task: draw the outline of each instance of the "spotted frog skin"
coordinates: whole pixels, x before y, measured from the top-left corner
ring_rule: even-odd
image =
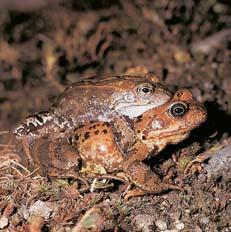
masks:
[[[157,175],[141,162],[149,156],[157,154],[169,144],[174,144],[180,142],[188,136],[191,130],[200,125],[206,118],[206,110],[194,100],[190,91],[186,90],[179,90],[173,97],[171,101],[158,107],[148,111],[134,120],[134,130],[137,136],[136,141],[125,151],[118,146],[118,139],[115,135],[113,126],[106,122],[93,122],[87,123],[76,128],[72,140],[72,144],[78,149],[82,162],[83,170],[87,172],[98,172],[111,173],[121,171],[125,172],[129,178],[138,188],[132,195],[142,195],[145,193],[158,193],[170,189],[178,189],[178,187],[167,183],[161,182]]]
[[[38,145],[34,146],[38,148],[39,153],[33,152],[39,158],[35,158],[43,171],[53,175],[60,175],[60,170],[68,175],[68,172],[73,173],[81,163],[81,172],[104,174],[121,172],[125,173],[128,179],[138,187],[134,190],[127,195],[127,197],[141,195],[148,193],[159,193],[168,189],[180,189],[180,187],[161,181],[158,176],[141,162],[150,156],[157,154],[169,144],[174,144],[180,142],[188,136],[191,130],[195,128],[205,121],[206,117],[206,110],[194,100],[190,91],[186,90],[178,90],[170,101],[158,107],[148,110],[140,116],[134,119],[132,127],[136,135],[136,140],[127,147],[120,146],[121,134],[118,134],[113,124],[109,122],[93,121],[80,125],[76,127],[73,134],[69,139],[71,145],[68,145],[64,148],[58,144],[50,144],[45,141],[45,150],[42,149],[44,141]],[[48,164],[42,160],[41,154],[47,154]],[[51,151],[51,153],[45,151],[48,147]],[[58,153],[53,151],[57,149]]]
[[[113,121],[126,129],[126,134],[134,137],[128,122],[128,118],[133,118],[152,108],[160,105],[170,100],[171,94],[167,89],[160,84],[157,76],[153,72],[139,76],[117,76],[100,79],[93,79],[74,83],[67,88],[56,100],[54,104],[49,111],[38,113],[27,118],[14,130],[14,133],[18,139],[29,138],[37,138],[48,135],[51,138],[64,137],[67,135],[63,132],[69,131],[79,125],[93,120],[109,122]]]

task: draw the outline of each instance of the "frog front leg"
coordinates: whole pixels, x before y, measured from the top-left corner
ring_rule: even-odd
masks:
[[[121,152],[122,150],[125,154],[130,146],[134,144],[136,137],[133,126],[133,121],[128,118],[127,116],[123,116],[116,114],[113,118],[110,123],[111,131],[112,129],[114,137],[116,141],[116,142],[121,150]]]
[[[55,125],[54,122],[53,117],[49,112],[45,111],[46,112],[39,112],[33,115],[29,116],[24,120],[15,128],[13,132],[17,139],[31,139],[40,138],[49,134],[55,135],[54,134],[55,130],[57,130]]]
[[[150,170],[150,168],[146,166],[146,165],[142,163],[142,160],[146,159],[149,153],[145,145],[141,143],[137,142],[132,148],[128,155],[128,157],[125,161],[123,165],[123,169],[128,175],[132,183],[138,187],[138,189],[131,190],[126,193],[125,198],[126,199],[131,198],[129,197],[140,196],[148,193],[151,194],[157,194],[165,191],[171,189],[178,190],[182,191],[182,188],[178,186],[162,181],[157,174]]]
[[[59,129],[54,123],[52,115],[48,112],[44,112],[40,112],[33,115],[29,116],[24,120],[14,129],[13,133],[15,136],[17,140],[18,150],[24,150],[19,152],[22,153],[26,156],[27,161],[32,164],[33,164],[33,160],[32,155],[30,152],[30,147],[33,146],[34,142],[38,140],[39,138],[46,137],[50,136],[50,137],[55,139],[55,133],[59,134]]]
[[[136,196],[141,196],[147,194],[157,194],[165,191],[170,189],[174,190],[178,190],[182,191],[182,188],[178,186],[169,183],[163,182],[162,182],[160,178],[144,164],[140,161],[135,160],[137,161],[134,161],[128,165],[126,165],[126,172],[129,176],[129,178],[132,182],[134,184],[139,188],[137,189],[131,190],[126,193],[125,198],[126,199]]]

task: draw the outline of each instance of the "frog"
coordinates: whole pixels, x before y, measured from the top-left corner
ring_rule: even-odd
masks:
[[[51,154],[42,148],[40,142],[40,153],[33,153],[37,156],[38,164],[43,172],[55,176],[60,176],[64,172],[66,176],[70,173],[74,175],[78,172],[102,175],[109,174],[124,173],[127,179],[137,187],[126,194],[126,199],[135,196],[140,196],[146,194],[158,194],[170,189],[181,190],[181,187],[175,185],[161,180],[160,177],[142,162],[149,157],[158,154],[169,144],[175,144],[187,138],[192,130],[202,124],[206,119],[207,113],[205,108],[199,103],[194,100],[192,94],[189,90],[183,89],[177,91],[171,100],[157,107],[150,109],[132,120],[133,124],[132,127],[137,138],[127,148],[120,146],[121,134],[118,134],[113,123],[102,121],[92,121],[81,124],[75,128],[72,135],[68,137],[68,144],[65,144],[65,149],[59,148],[59,155],[55,155],[56,146],[60,146],[57,142],[49,144],[45,139],[45,147],[52,147]],[[41,158],[41,154],[46,154],[47,163]]]
[[[66,90],[58,96],[54,103],[49,110],[37,113],[28,117],[24,120],[14,129],[14,133],[18,139],[26,136],[33,137],[41,137],[48,134],[54,134],[58,129],[63,130],[69,130],[84,122],[95,120],[104,121],[109,121],[113,120],[121,115],[126,117],[133,118],[138,116],[147,110],[162,104],[171,99],[172,95],[168,89],[159,83],[159,77],[153,73],[147,73],[147,74],[136,76],[123,75],[119,76],[112,76],[104,78],[98,78],[94,77],[89,79],[75,82],[65,89]]]
[[[159,177],[142,162],[149,157],[157,154],[165,148],[169,144],[176,144],[187,138],[192,130],[197,127],[206,120],[207,113],[205,108],[199,103],[194,100],[192,94],[189,90],[183,89],[177,91],[170,101],[155,108],[153,108],[145,112],[140,116],[133,120],[133,127],[137,138],[126,151],[120,147],[118,141],[120,138],[116,137],[115,129],[112,124],[105,122],[90,122],[80,126],[75,129],[74,134],[71,138],[73,146],[77,148],[82,161],[82,167],[84,171],[96,173],[100,171],[104,173],[112,173],[120,171],[125,172],[132,183],[138,188],[129,193],[126,197],[142,195],[148,193],[156,194],[171,189],[178,189],[180,187],[161,181]]]
[[[113,76],[102,78],[88,78],[90,79],[75,82],[65,89],[66,90],[58,96],[54,103],[49,110],[37,113],[28,117],[24,120],[15,128],[13,132],[17,139],[21,140],[25,151],[28,157],[31,156],[29,147],[33,140],[43,137],[46,137],[50,140],[62,139],[72,132],[75,127],[82,123],[94,120],[109,122],[113,121],[117,128],[118,133],[121,133],[124,141],[121,141],[121,145],[127,146],[135,137],[130,124],[130,119],[138,116],[147,110],[162,104],[170,100],[172,96],[171,92],[159,82],[159,78],[155,73],[151,72],[141,75],[127,75]]]

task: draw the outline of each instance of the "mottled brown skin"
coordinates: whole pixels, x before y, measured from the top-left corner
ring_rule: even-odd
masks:
[[[98,79],[91,79],[80,82],[76,82],[69,86],[56,100],[54,104],[49,111],[38,113],[27,118],[13,131],[18,139],[31,138],[37,138],[45,136],[56,139],[56,138],[65,137],[67,132],[71,130],[80,124],[94,120],[95,121],[117,121],[126,128],[128,134],[132,134],[132,131],[125,117],[133,118],[140,115],[149,109],[160,105],[170,100],[171,94],[165,87],[160,84],[157,76],[151,73],[140,76],[120,76],[108,77],[100,80]],[[133,115],[135,111],[135,116]]]
[[[191,130],[200,125],[206,118],[206,112],[204,108],[193,99],[190,91],[186,90],[181,90],[176,93],[171,101],[163,105],[145,112],[143,115],[134,120],[134,127],[137,137],[136,141],[128,147],[126,151],[118,145],[118,139],[113,132],[113,128],[108,122],[93,122],[87,123],[75,129],[72,139],[72,143],[78,150],[82,160],[83,170],[87,172],[100,173],[110,173],[122,171],[126,173],[132,182],[139,188],[131,192],[127,196],[141,195],[145,193],[159,193],[168,189],[179,189],[179,187],[160,181],[157,175],[141,162],[151,155],[156,154],[162,150],[166,145],[180,142],[188,136]]]
[[[156,76],[149,74],[150,75],[138,76],[127,76],[109,77],[100,81],[101,80],[92,81],[76,82],[66,89],[56,100],[54,104],[51,108],[52,113],[61,121],[61,117],[67,119],[70,127],[76,127],[79,123],[88,122],[93,120],[106,121],[111,121],[117,113],[121,113],[121,115],[127,115],[123,108],[128,107],[152,104],[157,106],[166,102],[171,99],[171,94],[166,89],[166,88],[159,84]],[[142,88],[147,86],[151,91],[147,93],[142,92],[139,88]]]
[[[102,79],[91,79],[74,83],[67,88],[57,99],[48,112],[41,112],[26,118],[14,131],[17,139],[21,141],[25,153],[30,157],[30,147],[37,139],[45,137],[50,140],[55,142],[57,139],[61,140],[71,134],[73,129],[77,126],[81,124],[92,120],[97,121],[108,121],[115,125],[116,133],[121,135],[120,146],[127,146],[130,142],[135,139],[135,135],[131,125],[131,119],[135,115],[140,115],[149,109],[160,105],[171,99],[171,93],[165,87],[158,83],[159,81],[158,77],[152,73],[136,76],[127,76],[129,75],[109,77]]]
[[[206,112],[204,108],[193,99],[190,91],[186,90],[180,90],[174,96],[171,101],[163,105],[145,112],[143,115],[133,120],[133,129],[137,138],[120,147],[122,136],[115,131],[115,125],[108,122],[93,121],[80,125],[76,127],[73,134],[70,138],[70,142],[73,146],[67,144],[51,143],[43,140],[31,148],[35,156],[30,163],[34,162],[35,166],[39,166],[42,172],[52,176],[64,176],[63,173],[68,177],[68,173],[72,174],[81,167],[81,172],[102,174],[111,173],[124,172],[126,175],[138,188],[127,193],[126,198],[133,196],[142,195],[146,193],[159,193],[168,189],[180,189],[180,187],[161,181],[158,176],[142,163],[148,156],[157,154],[169,144],[180,142],[188,136],[191,130],[200,125],[206,118]],[[58,157],[55,153],[57,145],[59,153]],[[43,157],[45,153],[48,157]],[[46,145],[44,150],[43,143]],[[48,148],[48,152],[44,151]]]
[[[17,146],[17,150],[20,157],[20,162],[28,169],[38,174],[45,176],[64,178],[67,177],[78,177],[78,171],[80,170],[81,160],[80,156],[78,156],[78,152],[75,147],[71,146],[65,141],[51,141],[46,137],[33,140],[30,144],[29,149],[30,156],[27,155],[23,146],[22,145],[22,141],[18,141]]]

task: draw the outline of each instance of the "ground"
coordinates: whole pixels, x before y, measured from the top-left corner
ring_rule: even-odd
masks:
[[[95,0],[81,1],[49,1],[47,6],[44,1],[35,0],[36,4],[26,8],[21,7],[15,0],[3,5],[9,9],[0,10],[0,137],[1,145],[0,161],[0,230],[5,231],[70,231],[72,227],[75,231],[101,231],[231,231],[230,177],[208,178],[205,169],[186,178],[183,171],[187,163],[198,155],[216,151],[231,144],[231,27],[231,8],[228,0],[198,1],[172,1],[164,0],[150,1],[146,0],[124,1]],[[78,180],[52,180],[22,171],[14,162],[15,155],[12,151],[13,147],[10,131],[25,117],[35,112],[48,109],[57,95],[64,90],[65,86],[77,80],[96,75],[103,76],[123,73],[129,68],[138,66],[143,70],[155,71],[161,78],[161,82],[173,91],[180,88],[189,88],[197,100],[205,105],[208,112],[207,121],[200,128],[196,129],[186,141],[178,145],[169,147],[160,154],[146,163],[161,176],[167,178],[162,170],[169,170],[167,176],[174,181],[184,185],[185,192],[170,191],[159,195],[149,195],[124,201],[122,194],[125,189],[122,183],[114,183],[114,187],[97,189],[92,193],[80,189]],[[177,162],[173,162],[171,157],[175,157]]]

